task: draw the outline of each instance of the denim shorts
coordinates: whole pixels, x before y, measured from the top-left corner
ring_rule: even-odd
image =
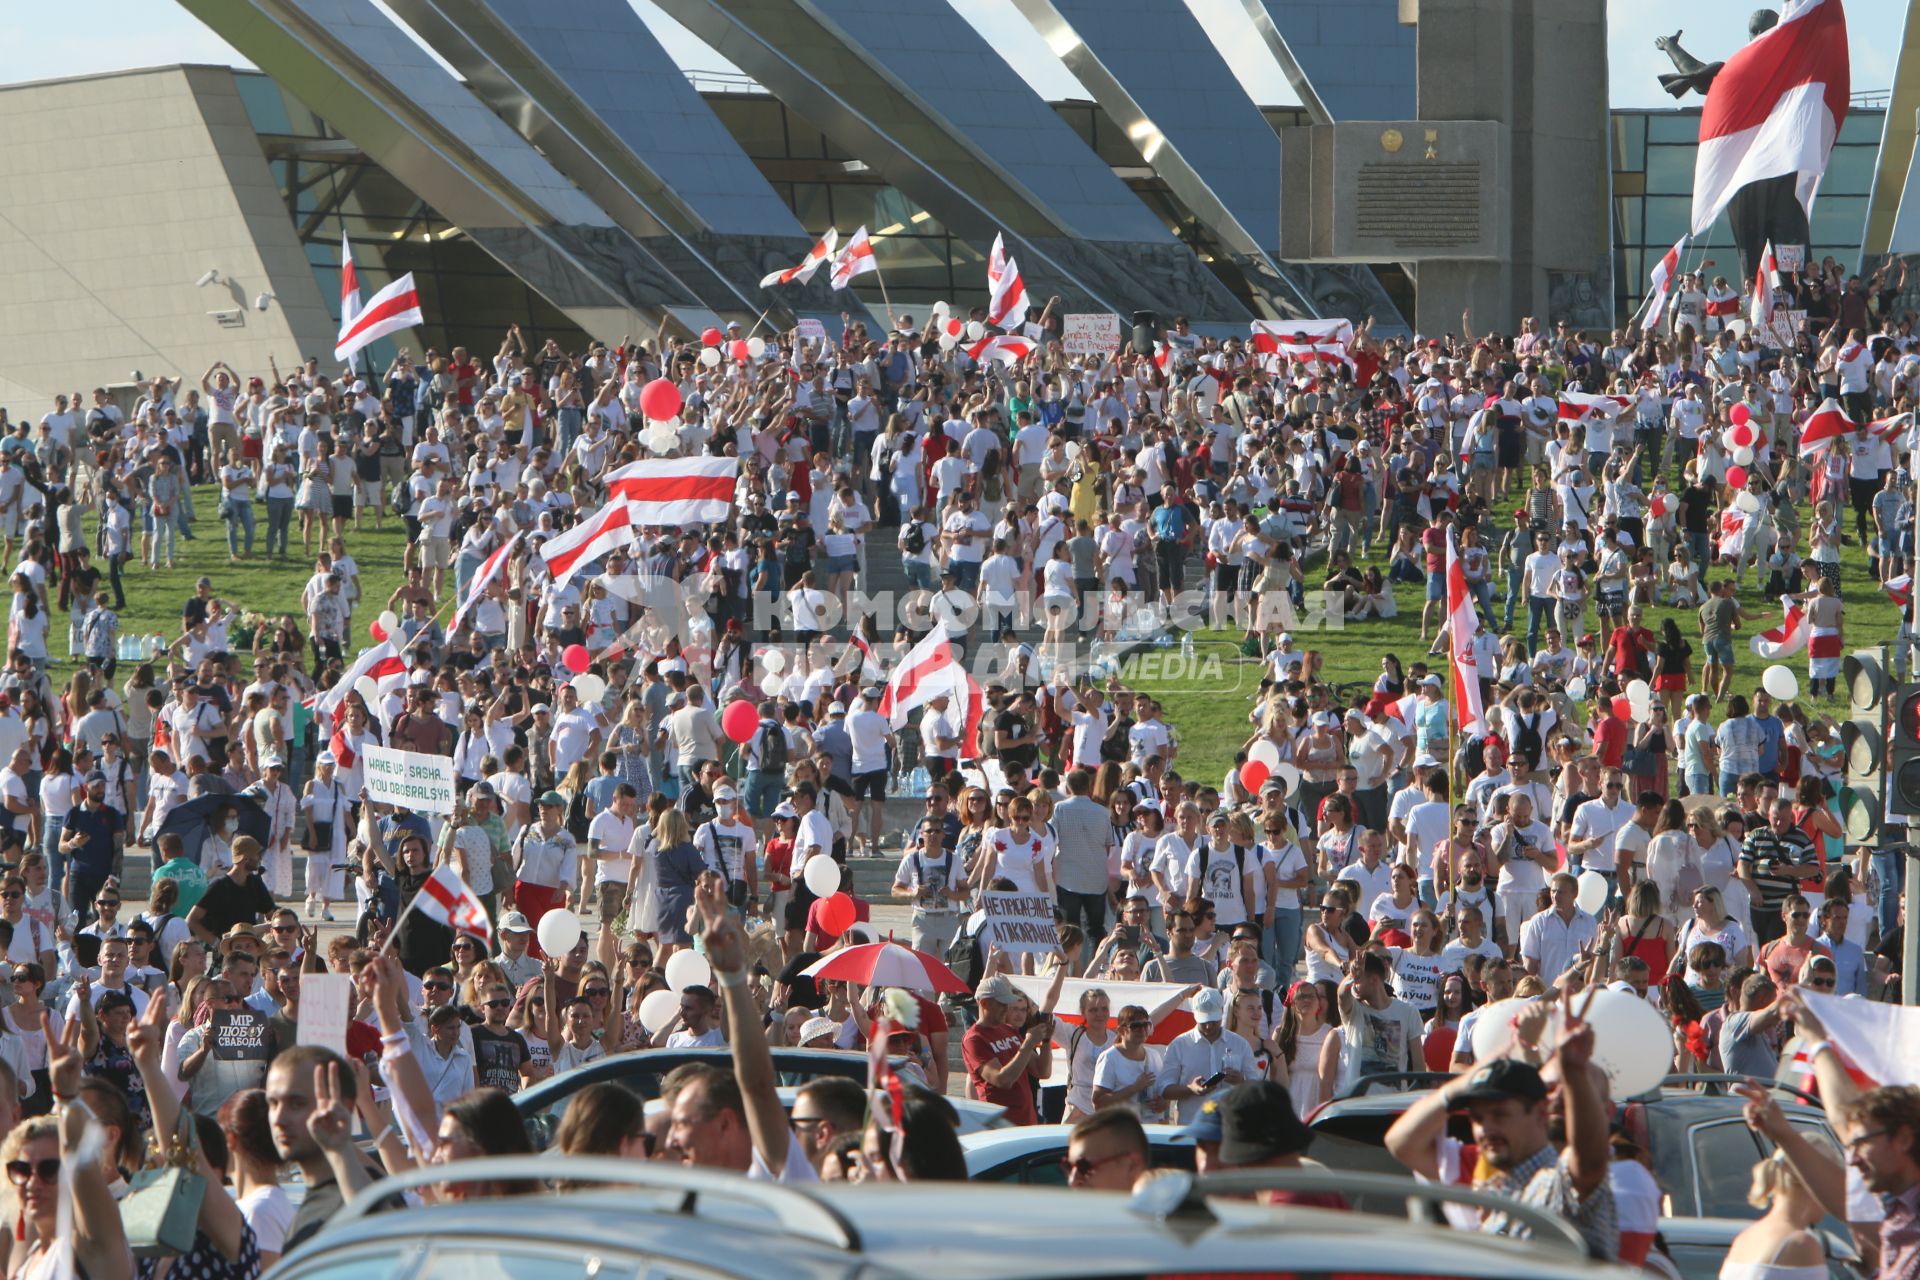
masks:
[[[1707,660],[1731,668],[1734,663],[1734,648],[1730,638],[1704,641],[1704,648]]]
[[[1444,573],[1435,574],[1429,573],[1426,580],[1426,600],[1444,600],[1446,589],[1446,581]]]

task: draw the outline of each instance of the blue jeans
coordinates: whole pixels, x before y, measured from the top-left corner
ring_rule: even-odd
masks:
[[[66,816],[45,816],[43,824],[42,851],[47,860],[52,884],[59,886],[64,865],[64,854],[60,851],[59,844],[66,822]]]
[[[1301,908],[1276,908],[1272,912],[1273,922],[1265,940],[1266,952],[1283,989],[1292,982],[1301,954],[1303,930],[1303,913]]]
[[[1551,597],[1530,596],[1528,598],[1528,626],[1526,642],[1529,653],[1537,652],[1543,624],[1550,626],[1554,624],[1554,612],[1555,600]]]
[[[295,499],[291,497],[279,498],[269,496],[266,500],[268,519],[265,550],[268,554],[285,556],[287,552],[289,532]]]
[[[1513,626],[1516,603],[1520,596],[1524,574],[1522,569],[1509,569],[1506,574],[1507,584],[1507,591],[1504,608],[1504,618],[1501,629],[1510,633]]]
[[[1479,582],[1471,585],[1471,592],[1481,611],[1489,626],[1494,615],[1493,585],[1490,580],[1483,579]]]
[[[1879,885],[1875,905],[1875,916],[1884,937],[1896,927],[1900,895],[1903,887],[1904,871],[1902,854],[1876,851],[1871,854],[1871,867]]]
[[[584,411],[576,407],[562,407],[557,413],[557,431],[558,437],[555,447],[558,452],[564,454],[570,447],[572,442],[581,435],[584,421]]]
[[[1719,778],[1719,794],[1724,797],[1731,797],[1737,795],[1739,772],[1722,771]]]
[[[166,517],[160,517],[153,520],[152,539],[150,550],[150,562],[156,566],[164,559],[171,562],[175,557],[177,525],[173,519]]]
[[[239,554],[239,532],[243,527],[245,532],[244,543],[246,552],[250,555],[254,548],[256,525],[256,517],[251,503],[236,501],[229,503],[230,515],[226,522],[228,543],[230,554]]]
[[[193,541],[194,537],[191,526],[195,516],[191,487],[183,484],[181,498],[176,508],[175,521],[179,534],[186,540]]]
[[[931,563],[903,557],[902,566],[910,590],[934,590]]]
[[[1709,538],[1705,532],[1684,534],[1690,557],[1695,568],[1699,570],[1704,578],[1706,570],[1709,565]]]

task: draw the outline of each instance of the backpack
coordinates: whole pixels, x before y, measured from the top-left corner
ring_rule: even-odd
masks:
[[[784,776],[787,765],[789,748],[785,732],[777,725],[769,725],[762,728],[758,772],[779,772]]]
[[[926,546],[925,526],[923,522],[913,521],[908,526],[903,538],[903,544],[907,553],[911,555],[917,555],[923,552]]]
[[[1515,730],[1513,745],[1515,755],[1525,752],[1535,768],[1540,768],[1544,759],[1544,743],[1539,727],[1541,716],[1537,711],[1531,718],[1515,715],[1514,720]]]

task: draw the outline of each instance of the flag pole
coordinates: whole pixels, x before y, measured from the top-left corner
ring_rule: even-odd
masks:
[[[760,313],[754,324],[749,330],[746,336],[749,339],[753,337],[770,312],[771,308],[770,306]]]
[[[874,265],[873,270],[882,293],[883,307],[886,311],[888,328],[890,332],[896,327],[896,321],[884,281],[884,276],[879,264],[878,255],[874,252],[872,259]]]

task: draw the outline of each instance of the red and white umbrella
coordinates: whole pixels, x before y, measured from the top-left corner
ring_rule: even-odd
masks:
[[[870,987],[898,987],[916,991],[963,993],[969,988],[944,962],[933,956],[894,942],[876,942],[847,948],[830,953],[804,971],[805,975],[817,979],[844,981]]]

